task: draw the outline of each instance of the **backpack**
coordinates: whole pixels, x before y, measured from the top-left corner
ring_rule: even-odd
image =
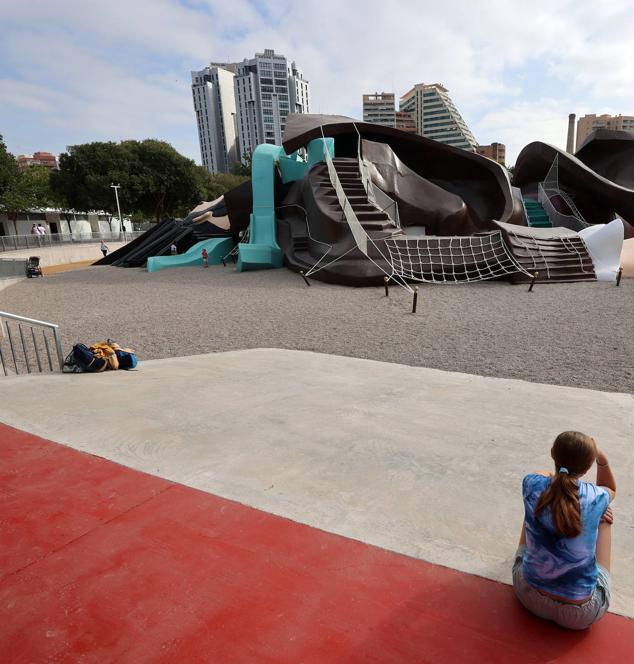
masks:
[[[105,370],[109,364],[107,359],[98,357],[96,357],[92,350],[82,343],[74,345],[71,353],[76,364],[80,367],[80,371],[87,372],[100,372]]]

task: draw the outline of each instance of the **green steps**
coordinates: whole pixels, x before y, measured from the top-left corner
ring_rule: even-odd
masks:
[[[551,228],[552,225],[542,205],[533,199],[526,199],[525,197],[524,202],[528,217],[528,224],[530,227],[543,228]]]

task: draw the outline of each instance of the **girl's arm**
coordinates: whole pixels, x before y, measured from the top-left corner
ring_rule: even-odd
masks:
[[[616,482],[609,463],[607,456],[603,450],[599,447],[596,461],[597,467],[596,484],[607,489],[610,494],[610,499],[613,500],[616,492]]]

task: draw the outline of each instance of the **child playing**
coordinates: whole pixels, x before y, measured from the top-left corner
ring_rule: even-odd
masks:
[[[607,457],[590,436],[577,432],[567,431],[558,435],[550,451],[555,465],[555,473],[541,472],[527,475],[523,480],[523,494],[525,518],[513,569],[513,585],[519,600],[531,613],[570,629],[585,629],[604,616],[609,606],[611,589],[610,569],[612,512],[609,506],[615,495],[616,485]],[[596,484],[584,482],[579,479],[597,462]]]
[[[206,269],[208,266],[208,253],[205,247],[202,250],[202,259],[203,265]]]

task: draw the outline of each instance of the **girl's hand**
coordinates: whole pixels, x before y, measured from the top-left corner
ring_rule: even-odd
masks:
[[[601,519],[600,522],[604,522],[609,524],[613,524],[614,518],[613,519],[613,514],[611,506],[609,506],[606,510]]]

